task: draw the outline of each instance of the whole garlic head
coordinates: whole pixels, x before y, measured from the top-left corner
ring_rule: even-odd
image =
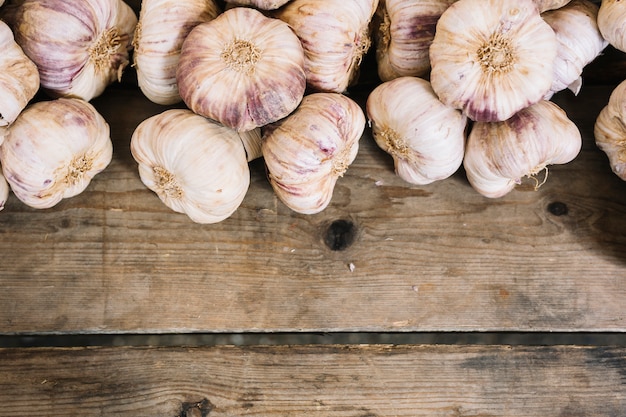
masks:
[[[246,154],[241,136],[256,136],[256,141],[260,141],[260,129],[240,133],[197,114],[187,109],[171,109],[147,119],[140,123],[131,137],[131,152],[138,165],[141,180],[150,190],[154,191],[163,203],[175,212],[186,214],[195,223],[217,223],[231,216],[241,204],[247,192],[250,181],[250,174]]]
[[[558,9],[567,5],[571,0],[534,0],[540,13],[542,13],[546,11]]]
[[[266,166],[269,180],[278,198],[293,211],[304,214],[313,214],[324,210],[330,202],[337,179],[344,174],[357,155],[360,138],[365,128],[365,116],[361,107],[348,97],[338,93],[314,93],[304,97],[299,107],[285,119],[265,128],[263,135],[262,152]]]
[[[596,145],[607,155],[612,171],[622,180],[626,181],[626,80],[620,83],[612,92],[610,96],[607,104],[600,112],[594,125],[594,133]]]
[[[82,99],[68,98],[60,98],[55,100],[38,102],[28,106],[7,130],[4,142],[0,148],[0,159],[4,175],[14,193],[22,202],[31,207],[40,209],[52,207],[64,198],[70,198],[84,191],[93,177],[107,167],[112,158],[112,144],[109,134],[109,127],[105,120],[92,105]]]
[[[15,41],[11,30],[7,24],[0,20],[0,49],[2,53],[0,60],[0,126],[7,126],[15,120],[28,103],[35,95],[39,88],[39,74],[36,66],[24,53],[20,47]],[[0,135],[0,144],[2,143],[2,139]]]
[[[219,15],[220,9],[214,0],[189,0],[182,2],[178,0],[143,0],[133,39],[133,55],[138,85],[146,97],[157,104],[167,105],[176,103],[181,101],[176,80],[176,73],[183,41],[192,29],[199,24],[213,19]]]
[[[527,176],[535,179],[537,188],[542,184],[535,176],[545,170],[544,183],[547,178],[547,166],[553,164],[564,164],[573,160],[578,154],[582,145],[581,135],[576,125],[569,119],[564,111],[551,101],[543,100],[522,110],[507,120],[500,122],[475,122],[469,134],[463,164],[469,181],[473,188],[481,194],[490,198],[502,197],[508,193]]]
[[[137,18],[130,6],[121,0],[21,0],[11,13],[9,21],[15,35],[16,42],[21,46],[25,53],[39,68],[41,88],[53,97],[76,97],[88,101],[101,94],[108,85],[120,79],[125,68],[129,62],[129,52]]]
[[[196,26],[189,34],[183,44],[177,74],[177,81],[181,97],[187,106],[197,114],[210,118],[238,131],[251,130],[279,120],[293,111],[300,102],[305,92],[304,53],[299,40],[288,25],[279,19],[264,16],[260,11],[252,8],[236,7],[225,11],[213,20]]]
[[[553,67],[557,51],[557,42],[555,33],[541,17],[532,0],[459,0],[445,10],[438,21],[433,42],[430,49],[431,71],[430,79],[433,89],[443,103],[463,110],[470,119],[477,121],[499,121],[506,120],[521,109],[541,100],[551,87],[553,74]]]
[[[623,52],[626,52],[626,2],[618,0],[602,0],[598,13],[597,22],[599,29],[603,37],[608,41],[610,45]]]
[[[458,110],[445,105],[439,101],[428,81],[415,77],[400,77],[380,84],[370,93],[366,105],[367,115],[371,123],[373,136],[378,146],[393,157],[397,175],[409,183],[418,184],[426,184],[449,177],[458,170],[463,160],[466,134],[467,118]]]

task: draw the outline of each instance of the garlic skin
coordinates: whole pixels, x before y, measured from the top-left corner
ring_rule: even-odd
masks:
[[[626,52],[626,3],[619,0],[602,0],[598,13],[597,22],[599,29],[603,37],[615,48],[623,52]]]
[[[461,165],[463,160],[466,136],[467,118],[460,111],[442,104],[427,81],[416,77],[399,77],[381,84],[374,89],[367,98],[366,110],[372,129],[372,134],[378,146],[393,157],[396,174],[409,183],[423,185],[447,178],[456,172]]]
[[[626,182],[626,80],[623,81],[612,91],[607,104],[600,112],[596,119],[594,126],[594,132],[595,142],[599,149],[603,151],[607,156],[613,173]]]
[[[370,23],[377,8],[378,0],[292,0],[276,12],[275,16],[289,24],[300,39],[304,49],[306,78],[308,86],[315,92],[331,92],[342,93],[357,80],[362,59],[371,46]]]
[[[375,16],[378,23],[375,34],[376,46],[376,57],[378,74],[381,81],[388,81],[401,76],[425,76],[430,69],[429,49],[433,40],[437,21],[441,15],[455,0],[425,0],[421,1],[409,0],[380,0]]]
[[[134,64],[137,74],[137,82],[144,95],[154,103],[165,105],[175,104],[181,101],[176,80],[176,73],[183,41],[192,29],[199,24],[212,20],[220,14],[221,10],[214,0],[189,0],[182,2],[178,0],[143,0],[133,39],[133,54]]]
[[[572,0],[534,0],[534,4],[535,3],[540,13],[546,12],[546,11],[558,9],[567,5]]]
[[[567,5],[555,10],[545,12],[542,16],[546,22],[550,25],[556,34],[558,45],[552,85],[549,92],[543,97],[548,100],[555,93],[569,88],[576,96],[582,86],[582,74],[584,67],[598,57],[608,44],[600,32],[597,23],[597,17],[599,6],[588,0],[572,0]]]
[[[24,53],[19,45],[15,42],[12,31],[6,23],[0,20],[0,49],[2,52],[0,59],[0,126],[4,127],[12,123],[35,95],[39,88],[39,74],[36,66]],[[2,143],[2,139],[0,135],[0,144]]]
[[[16,41],[22,48],[27,56],[36,64],[39,71],[41,88],[52,97],[76,97],[88,101],[101,94],[108,85],[121,79],[122,74],[129,61],[129,51],[132,46],[132,36],[138,19],[131,7],[121,0],[20,0],[15,9],[11,11],[9,23],[14,32]]]
[[[7,200],[10,192],[10,188],[8,183],[4,177],[0,169],[0,211],[3,210]]]
[[[3,173],[13,192],[19,200],[31,207],[39,209],[50,208],[65,198],[73,197],[84,191],[93,177],[106,168],[112,159],[112,144],[109,134],[109,125],[93,106],[84,100],[72,98],[60,98],[55,100],[38,102],[28,106],[7,130],[4,141],[0,149],[0,157]]]
[[[279,8],[289,2],[291,0],[224,0],[228,5],[237,6],[251,6],[263,10],[274,10]]]
[[[239,134],[235,131],[186,109],[170,109],[149,118],[139,124],[132,135],[130,144],[132,156],[136,160],[141,180],[150,190],[154,191],[163,203],[175,212],[186,214],[193,222],[204,224],[217,223],[231,216],[241,204],[247,192],[250,181],[250,174],[245,150],[242,141],[242,136],[256,136],[256,141],[260,141],[260,128]]]
[[[287,24],[279,19],[264,16],[260,11],[252,8],[237,7],[225,11],[212,21],[200,24],[191,31],[183,43],[177,74],[177,80],[181,97],[187,106],[197,114],[210,118],[238,131],[247,131],[277,121],[292,112],[302,100],[306,86],[304,67],[304,53],[300,41]]]
[[[365,128],[365,116],[361,107],[348,97],[338,93],[313,93],[304,97],[299,107],[286,118],[265,128],[263,134],[262,150],[269,180],[278,198],[293,211],[304,214],[315,214],[325,209],[331,201],[334,188],[337,181],[346,171],[357,155],[360,138]]]
[[[506,120],[518,111],[541,100],[551,87],[553,74],[553,67],[557,51],[557,42],[555,33],[541,17],[532,0],[459,0],[446,9],[438,21],[433,42],[430,49],[431,71],[430,79],[433,89],[443,103],[462,110],[474,121],[499,121]]]
[[[536,182],[536,189],[542,184],[535,176],[545,170],[544,183],[547,178],[547,166],[553,164],[564,164],[573,160],[579,154],[582,144],[581,135],[576,125],[569,119],[564,111],[551,101],[543,100],[522,110],[504,122],[478,122],[474,123],[468,137],[463,165],[471,186],[482,195],[491,198],[499,198],[510,192],[526,176],[533,178]]]

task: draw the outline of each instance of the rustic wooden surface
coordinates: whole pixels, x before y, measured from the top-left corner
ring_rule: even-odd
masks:
[[[448,417],[527,416],[555,417],[588,416],[619,417],[626,411],[625,368],[626,352],[624,348],[595,347],[417,346],[349,346],[334,345],[330,346],[176,348],[99,348],[0,350],[0,416],[128,416],[149,415],[154,417],[279,416],[333,416],[337,417],[432,416]]]

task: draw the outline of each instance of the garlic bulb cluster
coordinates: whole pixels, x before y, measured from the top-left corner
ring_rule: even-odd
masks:
[[[112,160],[112,144],[109,134],[109,125],[90,103],[77,98],[59,98],[51,101],[41,101],[27,106],[17,119],[7,129],[3,143],[0,147],[0,157],[3,173],[13,192],[19,200],[31,207],[40,209],[52,207],[64,198],[72,197],[84,191],[93,177],[104,169]]]
[[[138,165],[141,180],[150,190],[154,191],[164,204],[175,212],[186,214],[195,223],[215,223],[226,219],[236,211],[246,194],[250,181],[250,174],[242,137],[252,137],[244,140],[258,143],[261,139],[260,129],[240,133],[186,109],[170,109],[145,120],[138,125],[131,138],[131,152]]]
[[[502,197],[508,193],[527,176],[535,179],[537,186],[543,184],[535,177],[544,170],[547,177],[547,165],[564,164],[573,160],[578,154],[582,145],[581,135],[577,127],[567,116],[564,111],[551,101],[542,100],[520,111],[506,121],[498,122],[478,122],[474,123],[468,137],[463,164],[471,186],[481,194],[490,198]]]
[[[466,136],[467,118],[458,110],[441,103],[427,80],[415,77],[400,77],[380,84],[370,93],[366,105],[367,116],[371,123],[373,136],[378,146],[393,157],[395,168],[397,175],[409,183],[418,184],[426,184],[449,177],[461,166],[464,154]]]
[[[557,55],[554,65],[554,71],[552,85],[549,91],[544,98],[549,99],[555,93],[568,88],[577,95],[582,85],[582,79],[581,75],[585,66],[594,60],[607,47],[608,43],[600,33],[597,23],[597,18],[599,6],[588,0],[573,0],[561,8],[546,12],[541,16],[551,26],[556,35],[558,44]]]
[[[336,182],[346,171],[357,155],[360,139],[365,127],[365,115],[360,106],[347,96],[337,93],[327,93],[322,92],[306,95],[297,109],[285,119],[265,128],[263,135],[262,151],[267,170],[269,180],[278,198],[293,211],[304,214],[313,214],[322,211],[330,202]]]
[[[184,39],[194,27],[201,23],[213,20],[221,12],[215,0],[190,0],[183,2],[176,0],[143,0],[133,39],[133,56],[138,85],[146,97],[157,104],[167,105],[176,103],[181,101],[176,80],[176,72]]]
[[[425,0],[421,1],[407,0],[380,0],[375,16],[377,25],[375,29],[377,71],[380,79],[384,82],[402,76],[426,76],[430,68],[429,49],[434,37],[437,22],[441,15],[455,0]]]
[[[24,53],[20,46],[15,42],[12,31],[6,23],[0,20],[0,49],[2,52],[0,59],[0,126],[6,126],[12,123],[35,95],[39,88],[39,74],[36,66]],[[0,145],[2,140],[0,137]]]
[[[213,20],[198,25],[189,34],[183,43],[177,73],[177,79],[180,95],[187,106],[197,114],[210,118],[238,131],[246,131],[272,123],[290,114],[298,105],[304,95],[306,85],[303,48],[298,38],[286,23],[278,19],[264,16],[260,11],[252,8],[237,7],[225,11]]]
[[[431,64],[430,81],[435,92],[444,104],[460,109],[472,120],[489,122],[506,120],[522,109],[541,100],[551,87],[558,43],[554,31],[542,18],[533,0],[459,0],[446,9],[439,19],[429,53]]]
[[[108,85],[120,79],[123,71],[129,62],[129,52],[137,18],[130,6],[121,0],[20,0],[10,14],[9,23],[14,32],[16,42],[21,46],[25,53],[37,66],[40,76],[41,88],[54,97],[76,97],[88,101],[101,94]]]
[[[274,10],[279,8],[291,0],[225,0],[227,4],[234,6],[251,6],[263,10]]]
[[[364,55],[369,49],[371,45],[370,23],[377,8],[378,0],[292,0],[276,12],[276,16],[290,25],[300,39],[304,48],[306,79],[309,86],[313,91],[342,93],[358,79],[359,69]]]
[[[612,171],[622,180],[626,181],[626,80],[624,80],[612,91],[607,104],[600,112],[596,119],[594,126],[594,133],[596,145],[607,155]]]

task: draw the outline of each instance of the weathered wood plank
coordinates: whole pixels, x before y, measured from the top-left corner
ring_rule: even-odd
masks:
[[[179,348],[136,348],[6,349],[0,351],[0,416],[129,416],[144,415],[169,417],[178,416],[342,416],[348,417],[419,416],[524,416],[559,417],[568,416],[622,416],[626,407],[626,352],[625,348],[558,346],[549,347],[380,345],[376,346],[310,346]]]

